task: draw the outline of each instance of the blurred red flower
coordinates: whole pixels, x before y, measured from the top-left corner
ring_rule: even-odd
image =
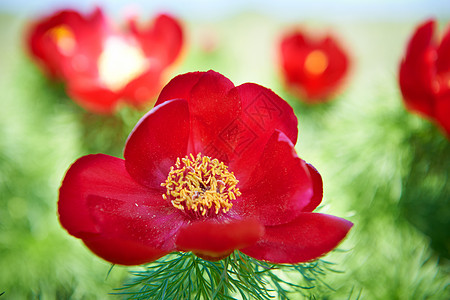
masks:
[[[317,170],[298,157],[294,148],[297,138],[297,120],[290,106],[270,90],[256,84],[248,83],[235,87],[227,78],[215,71],[182,74],[176,77],[162,90],[155,107],[140,120],[127,140],[123,159],[101,154],[83,156],[72,165],[65,176],[60,190],[58,208],[61,225],[72,235],[81,239],[94,253],[113,263],[128,265],[147,263],[173,251],[190,251],[205,259],[218,261],[237,249],[255,258],[276,263],[297,263],[316,259],[336,247],[347,234],[352,225],[349,221],[329,215],[312,212],[322,200],[322,179]]]
[[[117,29],[105,16],[98,7],[89,15],[83,15],[73,10],[63,10],[43,19],[37,21],[30,30],[28,40],[31,53],[51,77],[65,81],[68,93],[76,102],[86,109],[96,113],[113,113],[121,100],[136,107],[142,107],[158,94],[161,88],[163,71],[176,60],[180,53],[183,42],[182,29],[178,21],[167,15],[158,15],[152,24],[141,28],[136,23],[134,18],[128,20],[127,28]]]
[[[436,41],[434,33],[435,24],[435,20],[429,20],[419,25],[408,44],[405,55],[400,64],[399,77],[399,82],[405,105],[408,109],[434,121],[443,129],[448,137],[450,136],[450,27],[448,27],[440,43]]]
[[[296,31],[283,37],[280,46],[280,58],[283,74],[288,88],[302,100],[308,103],[324,102],[329,100],[335,93],[341,85],[349,69],[349,60],[348,56],[344,50],[339,44],[336,39],[329,35],[322,39],[318,40],[311,37],[300,31]]]

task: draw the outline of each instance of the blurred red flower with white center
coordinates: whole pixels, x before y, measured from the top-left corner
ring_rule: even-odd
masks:
[[[63,80],[66,84],[68,94],[79,104],[86,109],[96,113],[110,114],[114,112],[121,101],[139,108],[145,107],[160,91],[165,70],[173,63],[179,55],[183,44],[183,35],[181,25],[173,17],[166,15],[158,15],[152,23],[145,26],[138,26],[135,18],[129,19],[126,28],[118,28],[97,8],[90,15],[85,15],[73,10],[62,10],[38,21],[31,27],[28,38],[31,53],[51,77]]]

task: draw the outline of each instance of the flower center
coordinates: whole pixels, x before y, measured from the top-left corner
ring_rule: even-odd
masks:
[[[162,195],[163,198],[170,201],[174,207],[197,216],[211,214],[227,213],[232,206],[232,201],[242,194],[237,187],[238,181],[232,172],[228,172],[228,167],[217,159],[212,159],[207,156],[203,156],[199,153],[195,158],[192,154],[183,158],[177,158],[176,165],[171,167],[169,174],[166,181],[160,185],[166,187],[166,193]]]
[[[54,27],[48,31],[48,33],[50,37],[56,44],[60,52],[64,55],[71,55],[75,49],[76,43],[74,35],[71,29],[68,27],[64,25],[60,25],[55,27]]]
[[[133,79],[142,73],[148,66],[148,62],[144,54],[141,49],[130,44],[121,38],[111,37],[106,40],[103,51],[98,60],[98,64],[99,76],[102,82],[111,90],[116,91],[121,89]]]
[[[306,71],[312,75],[316,76],[322,74],[328,66],[328,59],[326,55],[323,51],[319,50],[315,50],[311,52],[310,52],[306,58],[304,66],[305,66]]]

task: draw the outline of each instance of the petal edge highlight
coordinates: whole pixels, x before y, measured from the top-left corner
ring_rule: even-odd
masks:
[[[138,182],[144,185],[157,189],[161,189],[160,184],[165,181],[169,172],[170,168],[175,162],[178,157],[185,157],[189,134],[189,114],[187,102],[184,100],[176,99],[165,103],[154,108],[141,119],[130,134],[126,143],[124,153],[126,169],[133,178]]]
[[[289,223],[275,226],[266,226],[265,231],[265,235],[254,245],[240,250],[244,253],[259,260],[268,261],[274,263],[288,263],[293,264],[310,261],[319,258],[334,249],[346,236],[353,224],[349,221],[333,216],[324,214],[304,212],[300,214],[296,219]]]

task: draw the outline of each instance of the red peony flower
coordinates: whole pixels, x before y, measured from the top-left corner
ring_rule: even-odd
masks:
[[[116,108],[120,100],[137,107],[141,107],[159,92],[161,87],[161,77],[164,70],[175,61],[181,50],[183,39],[181,26],[176,20],[167,15],[158,15],[153,24],[142,28],[138,27],[135,19],[130,19],[127,28],[120,30],[114,27],[105,17],[100,9],[96,9],[89,15],[85,16],[76,11],[70,10],[63,10],[39,21],[32,28],[29,35],[29,44],[31,52],[49,74],[54,78],[62,79],[66,82],[68,93],[78,104],[91,111],[98,113],[112,113]]]
[[[298,31],[283,37],[280,46],[280,58],[283,72],[288,88],[292,90],[301,99],[309,103],[325,102],[334,94],[341,85],[348,71],[349,65],[349,58],[344,50],[332,36],[328,35],[323,40],[315,40]]]
[[[435,20],[429,20],[419,26],[410,40],[404,57],[400,64],[399,77],[399,82],[405,105],[408,109],[434,121],[450,136],[450,27],[448,27],[439,45],[434,37]]]
[[[123,159],[101,154],[83,156],[72,165],[65,176],[60,190],[58,208],[61,225],[72,235],[81,239],[94,253],[113,263],[128,265],[150,262],[173,251],[190,251],[205,259],[218,261],[237,249],[255,258],[276,263],[298,263],[316,259],[336,247],[347,234],[352,225],[349,221],[329,215],[312,212],[322,200],[322,180],[316,169],[298,157],[294,148],[297,137],[297,120],[290,106],[270,90],[256,84],[248,83],[236,87],[221,74],[210,71],[184,74],[176,77],[162,90],[155,107],[140,120],[127,140]]]

